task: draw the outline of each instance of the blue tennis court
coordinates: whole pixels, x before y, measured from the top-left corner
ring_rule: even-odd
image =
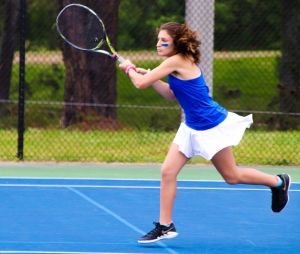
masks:
[[[272,213],[270,207],[271,194],[269,188],[241,185],[231,186],[221,181],[193,181],[179,180],[177,198],[175,204],[174,222],[179,234],[177,238],[150,244],[138,244],[137,239],[153,228],[152,222],[157,221],[159,212],[159,180],[102,179],[32,178],[0,178],[1,209],[0,214],[0,253],[136,253],[209,253],[299,253],[300,221],[299,217],[300,203],[300,183],[292,183],[290,194],[290,201],[286,208],[279,214]]]

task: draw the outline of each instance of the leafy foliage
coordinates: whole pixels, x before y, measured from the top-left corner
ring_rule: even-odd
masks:
[[[241,50],[264,49],[279,49],[281,45],[281,9],[280,0],[269,1],[247,0],[215,0],[215,37],[214,41],[215,50]],[[185,19],[185,0],[160,0],[150,1],[126,0],[122,0],[119,7],[118,44],[118,50],[152,49],[156,41],[156,36],[155,29],[165,22],[172,21],[183,23]],[[59,49],[58,37],[55,26],[55,19],[58,12],[56,1],[38,0],[40,1],[27,0],[27,50],[54,49]],[[0,29],[3,25],[3,7],[5,0],[0,0]]]
[[[119,34],[118,45],[120,50],[139,49],[150,49],[155,45],[156,37],[155,30],[164,22],[172,21],[181,23],[184,22],[184,18],[185,0],[162,0],[152,1],[150,5],[148,1],[130,0],[122,0],[119,9]]]

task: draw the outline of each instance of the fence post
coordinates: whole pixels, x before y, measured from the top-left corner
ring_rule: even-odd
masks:
[[[202,43],[201,48],[201,68],[203,72],[205,79],[210,91],[211,96],[212,95],[213,79],[213,56],[214,48],[213,50],[214,36],[214,10],[215,0],[186,0],[186,9],[185,13],[186,21],[190,28],[193,30],[199,31],[201,36],[200,38]]]
[[[19,76],[19,92],[18,113],[18,146],[17,157],[21,160],[23,159],[24,137],[24,118],[25,90],[25,43],[26,39],[25,35],[26,33],[25,29],[26,25],[26,0],[20,0],[21,2],[20,15],[20,55]]]

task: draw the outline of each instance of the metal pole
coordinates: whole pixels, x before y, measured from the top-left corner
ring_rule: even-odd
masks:
[[[202,43],[201,48],[202,53],[201,56],[201,68],[203,72],[208,88],[209,86],[210,93],[212,96],[213,88],[213,56],[214,48],[213,50],[214,38],[214,10],[215,0],[186,0],[186,12],[185,10],[186,21],[190,28],[194,30],[199,31],[201,35],[200,39]]]
[[[214,8],[215,0],[186,0],[185,7],[185,20],[190,28],[193,30],[200,32],[201,36],[200,38],[202,43],[201,50],[201,68],[203,72],[210,94],[212,97],[213,83],[213,45],[214,23]],[[182,109],[181,116],[182,123],[185,119],[185,115]]]
[[[24,137],[24,121],[25,89],[25,42],[26,36],[25,38],[26,32],[25,28],[26,26],[26,0],[20,0],[21,7],[20,10],[20,54],[19,75],[19,93],[18,114],[18,146],[17,157],[21,160],[23,159]]]

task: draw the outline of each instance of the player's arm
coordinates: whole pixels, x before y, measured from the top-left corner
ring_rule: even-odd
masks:
[[[170,101],[172,101],[176,100],[176,98],[172,90],[170,89],[169,84],[160,80],[158,80],[152,84],[152,86],[161,96]]]
[[[172,101],[176,99],[172,90],[170,89],[169,84],[160,80],[159,80],[151,84],[151,85],[161,96],[170,101]],[[144,75],[150,72],[150,69],[147,70],[143,68],[136,68],[136,72],[140,74]]]
[[[143,75],[139,75],[143,74],[141,70],[140,73],[136,72],[136,70],[132,69],[128,69],[128,75],[133,83],[137,89],[144,89],[152,85],[153,88],[161,95],[165,98],[170,101],[172,101],[176,99],[171,89],[170,88],[168,83],[161,81],[161,79],[165,77],[170,73],[176,71],[176,67],[177,67],[174,63],[174,57],[169,57],[171,58],[166,59],[163,63],[151,71]],[[128,60],[127,59],[124,63],[120,64],[120,68],[122,69],[126,69],[126,66],[130,65],[132,63]]]

